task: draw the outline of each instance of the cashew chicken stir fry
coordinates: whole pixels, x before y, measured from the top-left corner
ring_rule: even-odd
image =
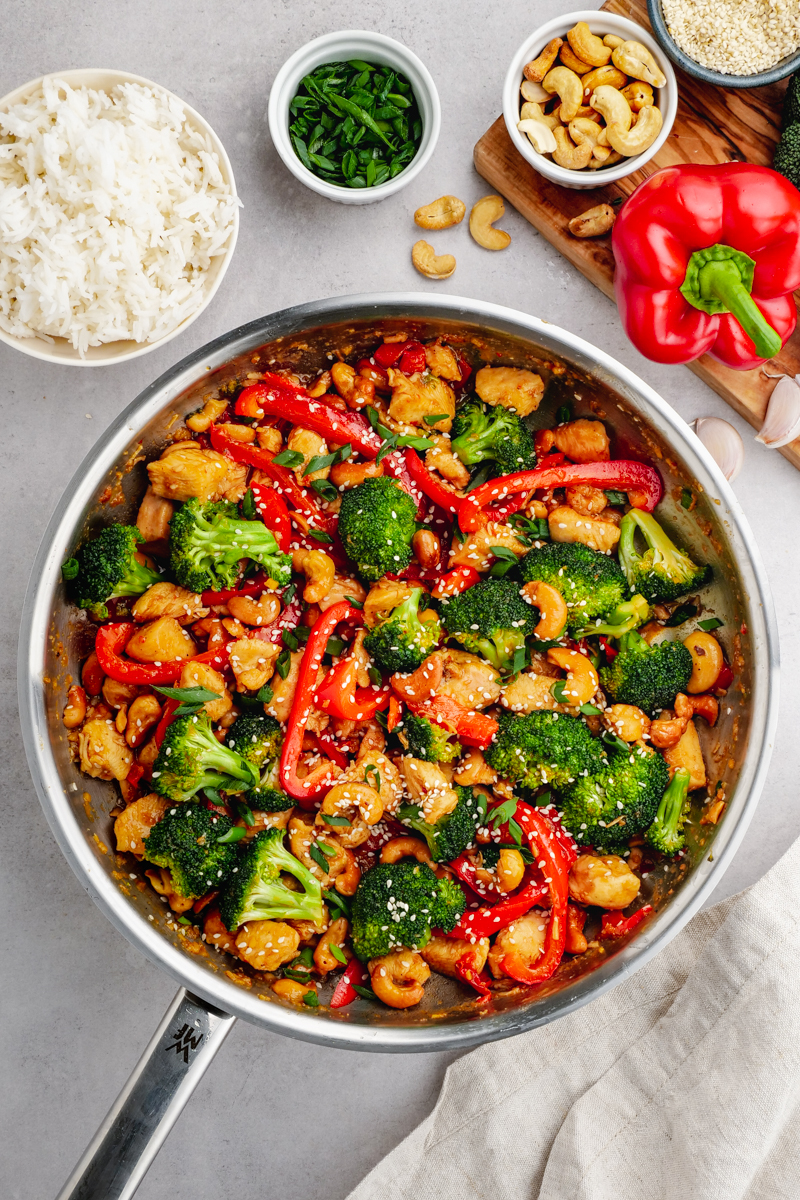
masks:
[[[651,913],[646,876],[666,857],[683,855],[694,824],[689,794],[705,790],[704,824],[717,823],[725,796],[708,778],[700,742],[733,678],[713,619],[698,620],[710,569],[682,550],[654,514],[663,486],[654,467],[612,456],[612,430],[594,416],[543,416],[544,379],[515,365],[469,363],[457,341],[420,342],[398,332],[355,361],[339,360],[315,378],[256,373],[214,389],[147,469],[149,483],[134,525],[110,524],[63,565],[65,585],[90,622],[95,644],[62,712],[74,758],[86,775],[120,784],[114,834],[127,872],[136,862],[196,952],[223,955],[231,977],[270,988],[283,1003],[339,1008],[360,998],[401,1009],[421,1003],[431,971],[454,978],[489,1006],[495,991],[537,987],[575,956],[605,953],[604,940],[623,937]]]

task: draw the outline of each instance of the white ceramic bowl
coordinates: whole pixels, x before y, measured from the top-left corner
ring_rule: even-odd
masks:
[[[33,357],[50,362],[85,367],[109,365],[142,356],[172,340],[192,324],[209,305],[219,287],[233,254],[239,230],[239,209],[235,209],[233,230],[224,254],[215,256],[208,271],[204,299],[198,309],[171,332],[152,342],[141,343],[131,340],[116,341],[89,348],[83,358],[67,339],[55,338],[52,343],[40,338],[18,338],[0,329],[0,341]],[[210,125],[194,109],[161,85],[143,77],[118,70],[104,69],[77,69],[49,72],[47,77],[62,79],[73,88],[86,87],[107,91],[117,84],[132,83],[156,89],[180,101],[190,124],[206,135],[218,157],[221,173],[235,196],[236,190],[231,164],[222,143]],[[25,84],[0,99],[0,111],[5,111],[13,104],[23,101],[41,85],[44,76]]]
[[[416,178],[430,159],[438,139],[441,123],[441,109],[438,93],[430,73],[418,57],[398,41],[371,31],[341,31],[322,36],[304,45],[287,60],[278,72],[271,89],[268,108],[269,129],[275,146],[286,167],[299,181],[326,198],[345,204],[366,204],[381,200],[398,192]],[[383,184],[367,188],[351,188],[327,183],[305,167],[295,152],[289,135],[290,105],[304,76],[322,64],[352,59],[389,66],[405,75],[413,89],[423,121],[422,139],[417,154],[403,171]]]
[[[503,92],[503,115],[511,139],[524,158],[544,177],[563,186],[580,190],[601,187],[635,172],[657,153],[669,135],[677,112],[678,86],[674,71],[665,53],[653,36],[641,26],[623,17],[605,11],[587,10],[565,14],[548,22],[527,38],[515,53],[506,75]],[[523,67],[540,53],[553,37],[566,38],[566,34],[578,21],[585,21],[597,36],[615,34],[629,40],[637,40],[649,49],[666,77],[667,82],[662,89],[654,89],[657,105],[661,111],[663,123],[660,133],[651,146],[640,154],[623,160],[609,167],[595,170],[574,171],[561,167],[535,150],[528,137],[517,129],[520,110],[520,88],[523,78]]]

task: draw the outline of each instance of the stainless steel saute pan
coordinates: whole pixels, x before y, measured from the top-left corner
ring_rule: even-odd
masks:
[[[19,655],[19,695],[23,733],[32,776],[55,837],[84,887],[119,931],[182,986],[132,1077],[60,1195],[105,1200],[130,1197],[237,1016],[283,1034],[337,1047],[394,1052],[459,1049],[533,1028],[587,1003],[652,958],[697,910],[727,868],[751,819],[767,768],[776,723],[777,639],[768,586],[750,530],[727,482],[685,422],[637,376],[578,337],[521,313],[473,300],[414,294],[341,297],[286,310],[226,334],[181,362],[143,392],[112,425],[80,466],[52,519],[35,562],[24,611]],[[87,531],[113,520],[132,520],[145,485],[143,458],[156,456],[183,415],[199,406],[204,396],[233,373],[274,365],[308,371],[327,365],[335,350],[365,348],[384,332],[401,328],[425,339],[441,334],[457,341],[473,359],[535,368],[548,380],[541,421],[551,423],[555,407],[570,399],[577,415],[598,415],[615,431],[617,456],[645,455],[660,466],[667,490],[662,510],[690,549],[715,566],[713,610],[726,621],[720,636],[736,662],[739,687],[731,690],[717,729],[707,732],[707,758],[726,785],[729,807],[719,828],[698,827],[695,845],[681,864],[655,871],[647,882],[657,914],[628,944],[593,958],[576,959],[559,978],[531,993],[519,988],[481,1008],[451,981],[435,976],[420,1007],[401,1013],[359,1001],[344,1009],[299,1012],[259,985],[246,987],[225,975],[231,964],[185,933],[166,928],[164,907],[150,887],[139,890],[130,876],[134,865],[115,856],[109,812],[115,802],[111,785],[84,777],[71,762],[61,716],[67,685],[87,651],[81,616],[65,602],[59,568]],[[699,503],[690,515],[678,503],[682,487],[690,486]]]

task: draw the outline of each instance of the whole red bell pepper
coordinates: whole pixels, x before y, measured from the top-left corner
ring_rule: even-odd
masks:
[[[121,657],[121,652],[137,630],[137,626],[130,622],[103,625],[98,629],[95,642],[95,650],[100,666],[106,675],[118,682],[139,685],[166,685],[174,682],[180,675],[189,658],[174,660],[157,664],[142,663]]]
[[[733,162],[719,165],[667,167],[651,176],[635,190],[618,215],[611,240],[616,261],[615,292],[622,321],[629,338],[645,357],[664,363],[687,363],[707,353],[733,369],[749,370],[775,355],[793,332],[798,314],[792,294],[800,285],[800,192],[774,170],[753,164]]]
[[[663,494],[662,480],[655,468],[640,462],[629,460],[615,460],[581,464],[559,465],[515,473],[492,480],[474,490],[460,501],[458,512],[459,525],[462,531],[471,532],[485,525],[492,518],[487,506],[514,494],[542,488],[550,489],[587,484],[603,489],[618,490],[635,494],[636,506],[652,512]]]
[[[497,721],[480,712],[469,709],[444,694],[434,694],[425,700],[415,701],[404,697],[410,711],[415,715],[425,717],[434,724],[440,725],[456,735],[464,744],[484,749],[490,744],[498,729]]]
[[[304,389],[275,374],[265,373],[262,382],[245,388],[236,399],[235,413],[257,419],[266,416],[274,416],[286,419],[297,425],[313,430],[329,441],[339,444],[352,443],[353,449],[367,458],[374,459],[381,447],[382,440],[363,416],[350,410],[337,408],[320,398],[311,398]]]

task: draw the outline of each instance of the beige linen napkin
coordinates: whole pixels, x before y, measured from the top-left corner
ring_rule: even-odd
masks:
[[[348,1200],[692,1200],[799,1200],[800,1186],[800,840],[765,876],[747,891],[697,915],[654,961],[604,996],[571,1015],[530,1033],[479,1048],[449,1067],[435,1111],[357,1187]]]

